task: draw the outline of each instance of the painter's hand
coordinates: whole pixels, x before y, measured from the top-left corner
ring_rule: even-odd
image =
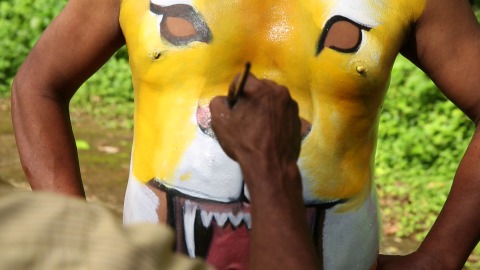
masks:
[[[211,121],[212,127],[224,151],[240,164],[245,182],[249,190],[252,222],[249,269],[322,269],[314,248],[310,231],[305,218],[305,209],[303,202],[301,176],[296,162],[300,152],[300,122],[297,103],[291,98],[288,89],[268,80],[260,80],[250,74],[247,79],[243,92],[235,100],[233,92],[236,82],[231,85],[229,97],[216,97],[210,102]]]
[[[211,101],[210,106],[212,121],[212,127],[224,151],[233,159],[239,161],[246,159],[257,159],[258,163],[264,160],[273,160],[281,164],[289,162],[295,162],[299,157],[301,136],[300,131],[300,120],[298,114],[298,104],[291,98],[287,88],[268,80],[259,80],[253,75],[249,73],[243,92],[231,107],[226,97],[216,97]],[[238,76],[230,86],[230,92],[233,91],[238,79]]]

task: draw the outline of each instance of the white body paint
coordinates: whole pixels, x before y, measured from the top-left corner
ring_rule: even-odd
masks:
[[[184,154],[176,170],[173,180],[169,182],[156,179],[169,188],[174,188],[182,193],[193,197],[222,202],[230,202],[239,198],[244,185],[240,167],[237,162],[227,156],[216,140],[206,135],[197,126],[195,138]],[[192,120],[196,124],[195,115],[193,115]]]
[[[189,201],[188,200],[185,204],[184,209],[184,220],[183,218],[184,226],[184,233],[186,241],[187,250],[190,257],[195,257],[195,245],[194,236],[195,232],[194,227],[195,220],[197,208],[197,205],[194,204]]]
[[[152,223],[158,223],[159,220],[157,212],[157,209],[161,203],[159,199],[153,191],[149,189],[146,185],[140,182],[135,178],[130,171],[130,174],[125,196],[124,203],[123,220],[124,224],[145,223],[143,222]]]
[[[323,234],[324,269],[341,270],[348,270],[353,269],[355,270],[370,269],[375,262],[379,251],[379,227],[376,192],[374,191],[366,199],[364,203],[358,209],[346,212],[336,212],[336,208],[341,207],[341,205],[336,206],[326,211]]]
[[[336,1],[336,3],[332,5],[332,9],[330,10],[328,18],[338,15],[348,18],[356,22],[368,27],[374,27],[378,26],[381,22],[382,17],[385,16],[381,12],[382,8],[377,9],[372,7],[371,0],[343,0],[341,1]],[[385,6],[387,2],[383,1],[374,1],[377,7]]]
[[[157,5],[168,6],[176,4],[184,4],[192,6],[194,6],[193,4],[193,0],[151,0],[152,3]]]

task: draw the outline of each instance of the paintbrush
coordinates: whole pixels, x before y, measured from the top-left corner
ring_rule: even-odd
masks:
[[[248,75],[250,71],[250,66],[251,66],[250,62],[245,63],[245,68],[233,91],[229,91],[229,94],[227,99],[230,106],[231,107],[235,104],[238,99],[239,96],[243,94],[243,89],[245,86]]]

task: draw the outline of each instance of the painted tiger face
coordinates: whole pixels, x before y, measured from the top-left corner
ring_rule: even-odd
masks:
[[[335,207],[337,212],[356,211],[365,206],[371,196],[373,163],[379,112],[388,83],[390,70],[412,22],[419,16],[423,8],[423,1],[389,0],[302,0],[298,1],[280,0],[123,0],[120,20],[129,52],[135,91],[135,129],[131,176],[136,182],[152,184],[178,201],[168,203],[183,209],[182,223],[186,229],[185,237],[192,234],[190,229],[197,220],[207,228],[213,222],[220,226],[230,222],[235,228],[243,224],[249,227],[248,194],[238,164],[229,158],[220,147],[210,126],[209,102],[214,96],[227,94],[228,87],[235,75],[242,71],[246,61],[252,64],[251,72],[258,77],[269,79],[286,86],[299,105],[300,115],[304,121],[302,148],[298,163],[302,176],[305,203],[312,206]],[[365,223],[376,219],[373,213]],[[189,252],[195,248],[190,243]]]
[[[300,107],[300,114],[307,124],[299,164],[303,176],[305,201],[312,204],[356,199],[369,192],[378,114],[388,80],[388,75],[397,51],[401,43],[398,33],[400,26],[390,27],[384,9],[394,10],[391,1],[355,0],[341,1],[229,1],[153,0],[141,6],[142,11],[130,31],[136,31],[134,39],[126,32],[137,100],[135,138],[133,156],[133,173],[142,183],[154,179],[164,186],[195,197],[222,202],[233,201],[244,195],[244,186],[238,165],[227,157],[218,145],[209,126],[208,100],[217,95],[225,95],[229,84],[247,61],[252,62],[252,71],[258,78],[266,78],[287,86]]]

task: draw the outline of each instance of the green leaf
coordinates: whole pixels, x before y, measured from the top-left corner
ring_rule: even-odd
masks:
[[[78,150],[89,150],[90,148],[90,146],[88,142],[84,140],[76,140],[76,146]]]

